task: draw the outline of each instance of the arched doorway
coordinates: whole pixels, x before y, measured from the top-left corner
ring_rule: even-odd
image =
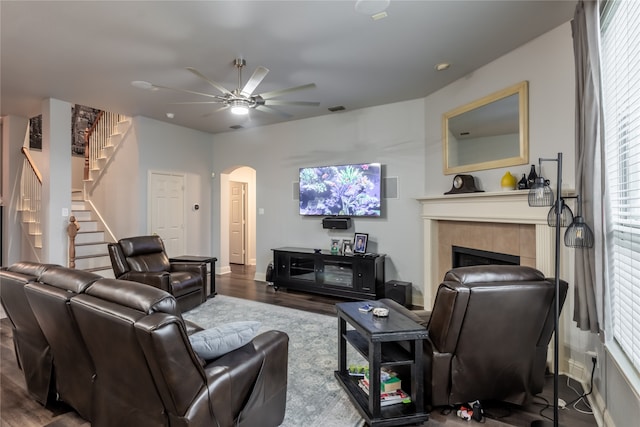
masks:
[[[220,242],[219,273],[224,274],[231,272],[230,266],[231,263],[250,265],[256,265],[256,170],[247,166],[233,166],[221,173],[220,180]]]

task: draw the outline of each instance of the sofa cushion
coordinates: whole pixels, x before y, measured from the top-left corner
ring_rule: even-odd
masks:
[[[191,335],[189,339],[194,350],[199,357],[205,360],[211,360],[243,346],[252,340],[260,327],[261,323],[256,321],[244,321],[225,324],[217,327],[206,329]]]

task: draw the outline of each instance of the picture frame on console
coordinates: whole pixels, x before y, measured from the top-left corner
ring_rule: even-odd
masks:
[[[354,242],[353,253],[358,254],[362,254],[366,253],[367,244],[368,240],[368,234],[366,233],[355,233],[354,238]]]
[[[351,240],[347,239],[343,239],[342,242],[342,254],[345,255],[353,255],[353,245]]]
[[[330,250],[332,254],[338,254],[341,248],[340,247],[340,240],[336,239],[332,239],[331,241],[331,245]]]

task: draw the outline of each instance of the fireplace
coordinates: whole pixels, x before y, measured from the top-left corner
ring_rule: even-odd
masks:
[[[422,207],[425,264],[424,273],[423,301],[425,306],[432,305],[436,290],[445,274],[452,266],[452,246],[457,246],[520,256],[520,265],[534,267],[548,276],[552,275],[554,270],[554,229],[547,225],[548,208],[528,207],[528,191],[489,192],[425,197],[418,199]],[[571,278],[567,265],[561,265],[562,276]],[[562,257],[566,264],[569,257]],[[414,301],[419,300],[414,293]],[[570,191],[565,195],[573,195]]]
[[[482,250],[457,246],[452,246],[452,267],[459,267],[479,265],[520,265],[520,256]]]
[[[447,268],[450,268],[452,246],[472,247],[481,250],[520,255],[520,265],[534,267],[548,277],[552,277],[555,270],[555,229],[547,224],[548,207],[528,207],[528,191],[524,190],[474,193],[422,197],[418,199],[421,205],[421,216],[423,220],[424,246],[424,269],[423,306],[432,307],[437,289]],[[573,280],[573,254],[566,252],[561,258],[560,275],[571,284]],[[560,360],[564,360],[564,345],[559,348]],[[573,191],[567,190],[562,195],[568,197],[576,195]],[[414,293],[412,301],[414,305],[419,304],[418,299]],[[564,334],[564,324],[560,324],[560,336]],[[560,250],[569,252],[569,248],[561,246]]]

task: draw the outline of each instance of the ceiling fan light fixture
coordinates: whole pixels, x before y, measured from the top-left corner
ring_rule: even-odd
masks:
[[[247,115],[249,111],[249,107],[246,104],[246,103],[241,100],[233,100],[230,104],[231,108],[230,109],[231,113],[235,115]]]

